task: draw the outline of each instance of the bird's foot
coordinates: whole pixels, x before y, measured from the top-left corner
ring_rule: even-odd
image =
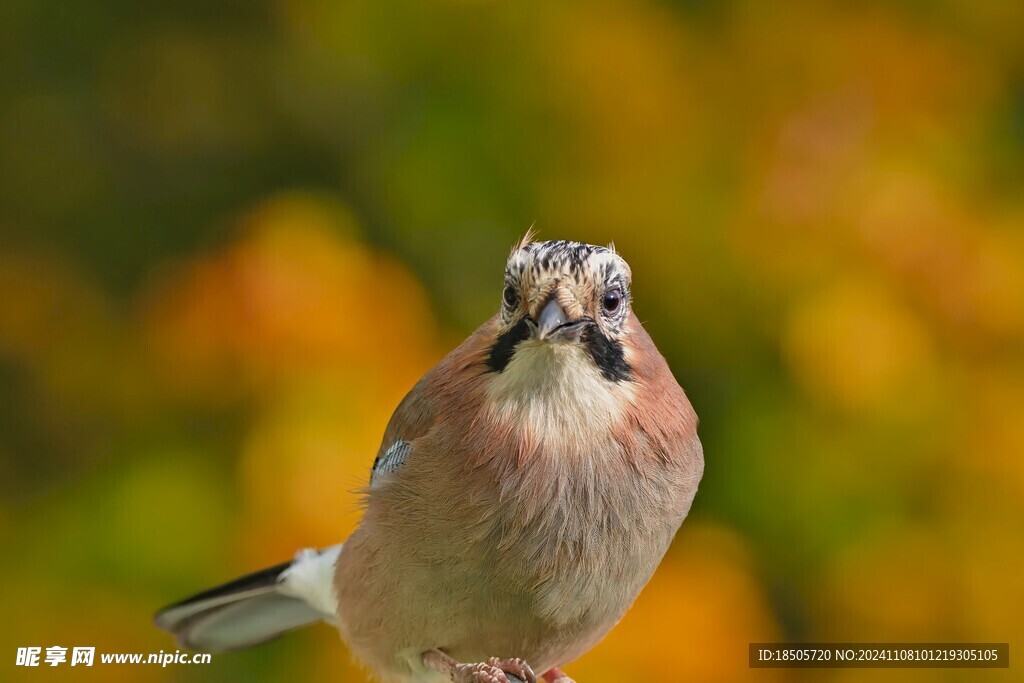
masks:
[[[506,679],[513,683],[508,677],[509,673],[525,683],[537,683],[536,677],[530,666],[522,658],[511,658],[501,659],[492,657],[487,660],[487,664],[498,669],[505,675]]]
[[[422,660],[425,666],[450,676],[453,683],[537,683],[536,675],[524,660],[517,658],[500,659],[495,657],[489,658],[486,662],[468,663],[460,663],[442,651],[434,649],[422,654]]]
[[[568,676],[559,668],[555,667],[544,673],[542,677],[546,683],[575,683],[575,681]]]
[[[493,657],[482,663],[457,664],[452,671],[452,683],[536,683],[536,678],[529,666],[520,659],[508,659],[500,660]]]

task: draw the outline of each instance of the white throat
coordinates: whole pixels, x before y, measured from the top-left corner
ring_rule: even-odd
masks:
[[[537,435],[560,434],[568,437],[592,435],[595,429],[611,427],[619,421],[632,398],[632,385],[628,382],[611,382],[604,377],[583,346],[576,343],[551,343],[527,339],[519,344],[512,359],[501,373],[497,374],[487,388],[492,407],[499,419],[513,421]]]

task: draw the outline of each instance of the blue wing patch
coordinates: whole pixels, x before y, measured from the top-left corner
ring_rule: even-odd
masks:
[[[371,488],[377,484],[383,476],[395,471],[401,467],[405,462],[406,458],[412,449],[411,443],[403,440],[399,440],[395,442],[385,451],[376,458],[372,468],[370,484]]]

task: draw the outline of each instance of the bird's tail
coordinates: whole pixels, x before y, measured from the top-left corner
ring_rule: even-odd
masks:
[[[294,560],[247,575],[169,606],[156,614],[155,621],[159,627],[173,634],[184,646],[201,651],[225,651],[248,647],[274,638],[288,631],[320,621],[334,621],[337,605],[333,584],[333,570],[342,546],[338,545],[319,551],[308,549],[299,552]]]

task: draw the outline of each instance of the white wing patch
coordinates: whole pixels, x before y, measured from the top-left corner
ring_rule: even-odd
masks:
[[[378,484],[384,476],[399,469],[405,462],[406,458],[412,449],[411,443],[403,440],[399,440],[394,443],[382,454],[378,456],[374,463],[371,475],[370,486],[372,488]]]
[[[326,620],[333,621],[337,611],[337,600],[334,589],[334,567],[343,545],[339,544],[320,551],[308,548],[298,552],[291,566],[282,572],[278,580],[278,589],[280,593],[303,601],[323,615]]]

